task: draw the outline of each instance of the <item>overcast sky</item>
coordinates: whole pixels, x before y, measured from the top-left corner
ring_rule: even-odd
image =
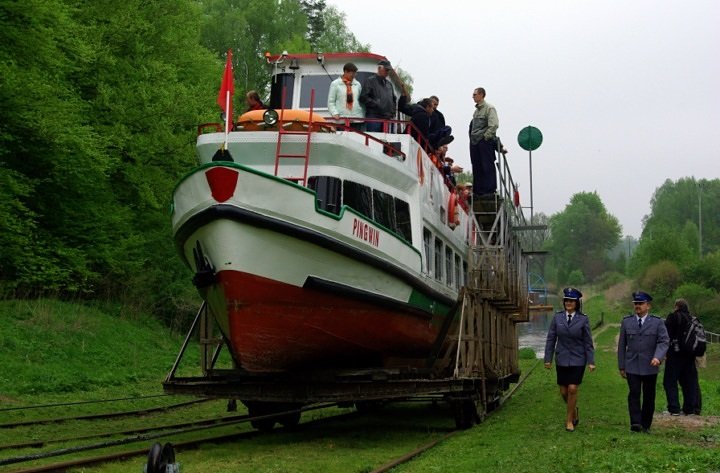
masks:
[[[523,205],[529,205],[529,157],[517,144],[518,132],[529,124],[542,130],[543,145],[532,154],[534,210],[550,215],[563,210],[574,193],[596,191],[610,213],[619,219],[624,235],[641,236],[643,217],[649,214],[652,194],[665,180],[691,176],[710,179],[720,177],[720,98],[720,0],[505,0],[499,1],[417,0],[412,2],[380,0],[327,0],[347,15],[346,24],[361,42],[371,44],[371,51],[388,57],[394,65],[405,69],[414,78],[414,100],[437,94],[442,111],[456,138],[447,153],[470,170],[467,129],[473,110],[472,89],[484,86],[488,100],[498,111],[500,126],[498,133],[506,145],[514,179],[519,182]]]

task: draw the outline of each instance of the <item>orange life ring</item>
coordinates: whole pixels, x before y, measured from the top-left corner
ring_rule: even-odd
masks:
[[[460,224],[457,195],[455,191],[452,191],[450,194],[448,204],[448,211],[447,216],[448,226],[453,229]]]
[[[326,122],[323,117],[316,113],[311,114],[309,110],[285,109],[283,110],[277,109],[278,117],[281,117],[283,122],[299,121],[300,122],[309,122],[312,117],[312,122]],[[238,122],[262,122],[265,109],[254,110],[243,113],[238,119]]]
[[[424,170],[422,160],[422,151],[419,147],[417,153],[417,159],[418,177],[420,185],[424,185]]]

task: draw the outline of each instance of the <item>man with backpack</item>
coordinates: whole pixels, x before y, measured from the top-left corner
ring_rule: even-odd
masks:
[[[700,390],[698,382],[698,374],[695,360],[697,356],[703,356],[706,346],[705,333],[697,318],[692,316],[689,311],[689,305],[685,299],[675,300],[674,311],[667,316],[665,323],[670,339],[670,345],[665,366],[663,385],[665,390],[667,402],[667,408],[671,415],[680,415],[681,410],[678,389],[679,382],[683,395],[682,411],[685,415],[700,414]]]

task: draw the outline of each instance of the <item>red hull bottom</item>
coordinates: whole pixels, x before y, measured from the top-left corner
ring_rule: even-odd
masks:
[[[437,335],[442,320],[438,316],[432,320],[418,315],[385,308],[321,291],[297,287],[246,273],[233,271],[221,271],[216,276],[224,293],[225,307],[227,311],[230,343],[235,358],[245,370],[257,372],[298,371],[334,368],[363,368],[388,366],[397,358],[426,358]]]

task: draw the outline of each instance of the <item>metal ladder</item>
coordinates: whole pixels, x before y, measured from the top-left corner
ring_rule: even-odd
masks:
[[[274,175],[294,182],[303,186],[307,186],[307,173],[308,169],[311,140],[311,136],[313,131],[313,114],[315,90],[312,88],[310,102],[310,114],[306,129],[300,130],[290,130],[285,128],[286,124],[292,126],[292,122],[285,123],[283,117],[285,109],[284,105],[285,99],[285,90],[283,90],[282,106],[278,123],[278,135],[275,160]],[[301,176],[278,176],[281,159],[300,159],[304,160],[303,171]],[[283,152],[283,136],[305,136],[304,153],[291,153]]]

